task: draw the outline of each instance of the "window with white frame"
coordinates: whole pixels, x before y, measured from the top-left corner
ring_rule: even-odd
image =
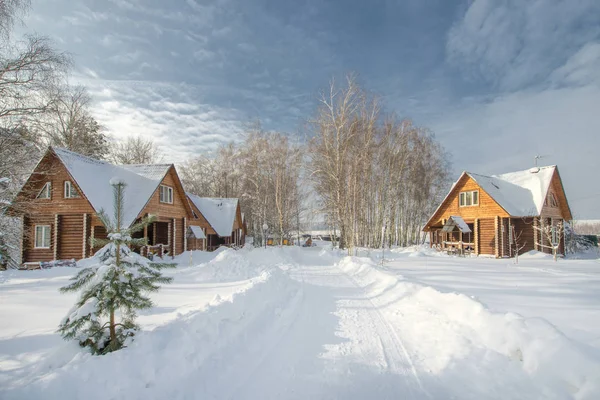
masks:
[[[50,248],[51,240],[51,229],[50,225],[35,225],[35,248]]]
[[[69,181],[65,181],[64,184],[64,198],[80,198],[79,194],[73,184]]]
[[[50,199],[51,197],[51,182],[47,182],[40,191],[37,196],[38,199]]]
[[[160,188],[160,201],[161,203],[165,203],[172,204],[173,202],[173,188],[165,185],[161,185]]]
[[[551,234],[552,238],[552,244],[553,246],[557,246],[558,244],[558,236],[557,227],[553,225],[552,228]]]
[[[469,191],[461,192],[459,196],[459,204],[461,207],[468,206],[478,206],[479,204],[479,198],[478,194],[479,194],[477,190],[473,191]]]

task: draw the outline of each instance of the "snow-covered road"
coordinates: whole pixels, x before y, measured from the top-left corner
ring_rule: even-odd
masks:
[[[175,283],[164,288],[156,298],[157,309],[141,317],[145,329],[127,349],[102,357],[86,356],[75,344],[55,344],[28,364],[29,352],[11,358],[11,369],[0,357],[0,398],[21,399],[271,399],[600,399],[600,356],[595,348],[569,339],[544,319],[491,311],[470,296],[449,292],[442,292],[412,279],[408,282],[394,270],[380,267],[368,258],[345,257],[327,250],[293,248],[221,252],[201,265],[174,270]],[[57,271],[39,271],[34,279],[48,287],[66,281]],[[24,347],[28,336],[12,328],[11,334],[0,337],[0,356],[17,336]],[[8,304],[22,304],[28,290],[14,291]],[[4,283],[18,288],[28,276],[21,275]],[[47,319],[56,318],[39,304]],[[53,298],[48,290],[44,291],[46,301]],[[58,305],[58,292],[51,305]]]

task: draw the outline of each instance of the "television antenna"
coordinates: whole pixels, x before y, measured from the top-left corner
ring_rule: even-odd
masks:
[[[538,167],[538,160],[543,159],[541,158],[545,158],[548,156],[544,155],[535,155],[534,158],[535,167]]]

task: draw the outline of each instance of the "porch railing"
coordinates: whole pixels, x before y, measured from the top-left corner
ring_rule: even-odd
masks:
[[[171,250],[171,246],[164,244],[158,244],[156,245],[150,245],[142,246],[140,250],[141,255],[150,259],[157,257],[162,258],[166,256],[173,256]]]
[[[462,255],[460,256],[470,255],[475,249],[475,243],[459,241],[443,241],[443,248],[440,250],[446,251],[450,255],[454,254],[455,255]]]

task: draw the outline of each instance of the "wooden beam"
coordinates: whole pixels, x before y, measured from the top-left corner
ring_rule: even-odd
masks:
[[[499,258],[499,216],[496,216],[494,219],[495,233],[495,257],[498,258]]]
[[[83,216],[83,231],[82,254],[82,258],[86,258],[86,250],[87,246],[86,246],[87,226],[87,213],[84,213]]]
[[[89,243],[90,249],[90,255],[93,255],[93,251],[94,245],[93,246],[94,240],[94,233],[95,235],[94,228],[96,228],[92,225],[90,229],[90,245]]]
[[[509,249],[509,257],[512,257],[512,244],[511,240],[510,240],[512,233],[512,229],[511,220],[509,217],[508,222],[508,235],[509,241],[508,239]],[[513,239],[512,241],[514,241],[514,237],[511,239]]]
[[[185,217],[183,217],[183,239],[184,247],[183,251],[186,252],[187,250],[188,245],[187,242],[187,218]]]
[[[479,240],[479,220],[477,217],[474,222],[474,236],[475,250],[475,254],[478,256],[480,253]]]
[[[533,217],[533,230],[534,246],[534,250],[538,251],[538,219],[537,217]]]
[[[505,256],[505,231],[504,218],[500,217],[500,221],[501,245],[501,257],[504,258]]]
[[[26,224],[26,219],[24,215],[23,214],[20,218],[21,222],[21,236],[19,253],[21,259],[19,260],[20,264],[24,264],[25,262],[25,250],[27,246],[25,242],[28,238],[28,233],[25,228]]]
[[[60,219],[58,214],[55,214],[54,229],[54,242],[53,255],[53,259],[55,262],[58,258],[58,241],[59,235],[58,237],[59,225],[59,219]]]
[[[173,249],[172,254],[173,258],[176,252],[177,238],[177,219],[175,218],[173,218]]]

